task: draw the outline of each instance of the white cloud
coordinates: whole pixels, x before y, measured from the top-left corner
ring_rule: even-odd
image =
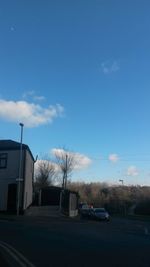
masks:
[[[58,155],[65,155],[67,154],[73,156],[75,165],[74,168],[76,170],[80,170],[88,167],[92,162],[90,158],[84,155],[79,153],[70,152],[63,150],[65,149],[59,149],[55,148],[51,150],[51,152],[54,156],[56,155],[60,156]]]
[[[119,160],[119,156],[116,154],[110,154],[108,158],[110,162],[111,161],[113,163],[117,163]]]
[[[36,101],[41,101],[45,100],[45,97],[40,95],[36,95],[36,92],[34,90],[30,90],[28,91],[23,93],[22,97],[25,99],[29,99],[28,98],[32,99]]]
[[[115,72],[117,72],[120,68],[119,63],[116,61],[106,61],[102,63],[101,66],[102,70],[104,74],[109,74]]]
[[[129,166],[127,170],[127,175],[130,176],[138,176],[139,172],[136,166]]]
[[[33,103],[29,103],[25,101],[8,101],[1,99],[0,100],[0,118],[9,121],[15,122],[17,123],[22,122],[27,127],[36,127],[40,125],[51,123],[55,118],[59,117],[63,114],[64,108],[60,105],[58,104],[54,106],[48,106],[46,109],[41,106]]]

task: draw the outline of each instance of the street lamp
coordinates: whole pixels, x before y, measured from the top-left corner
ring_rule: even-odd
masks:
[[[124,215],[126,215],[126,207],[125,200],[123,205],[124,207]],[[124,186],[124,181],[125,180],[121,179],[118,181],[122,183],[122,186]]]
[[[20,147],[20,154],[19,169],[19,178],[17,179],[18,183],[17,198],[17,215],[19,215],[20,201],[20,182],[23,180],[21,179],[22,173],[22,148],[23,132],[23,128],[24,124],[23,123],[19,123],[19,124],[21,128],[21,132]]]

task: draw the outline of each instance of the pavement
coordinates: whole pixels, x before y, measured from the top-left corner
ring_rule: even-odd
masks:
[[[60,207],[58,206],[32,206],[30,207],[25,211],[25,215],[28,216],[39,216],[46,217],[44,216],[49,217],[57,217],[57,218],[62,216],[61,212],[60,211]]]
[[[100,266],[125,267],[150,267],[150,222],[141,221],[135,220],[137,221],[121,218],[114,218],[109,222],[101,222],[82,220],[79,217],[75,219],[66,218],[44,217],[20,216],[19,218],[15,217],[6,219],[0,219],[0,241],[15,249],[15,253],[19,252],[28,262],[38,267],[76,267]]]

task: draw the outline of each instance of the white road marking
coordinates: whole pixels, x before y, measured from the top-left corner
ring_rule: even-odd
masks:
[[[20,266],[21,267],[35,267],[32,263],[27,260],[21,253],[11,246],[6,243],[2,241],[0,241],[0,247],[4,249],[4,251],[6,251]]]

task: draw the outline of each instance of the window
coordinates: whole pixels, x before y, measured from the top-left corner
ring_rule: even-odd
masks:
[[[7,153],[0,153],[0,166],[1,170],[2,168],[6,168],[7,166]]]

